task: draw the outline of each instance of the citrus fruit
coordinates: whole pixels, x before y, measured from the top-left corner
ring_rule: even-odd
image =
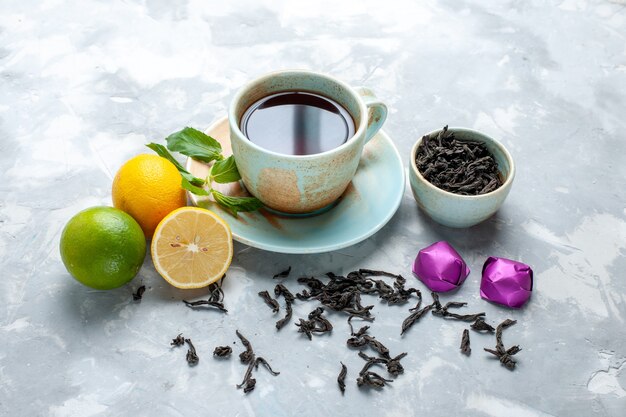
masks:
[[[83,284],[90,287],[103,290],[117,288],[127,283],[135,277],[143,262],[146,250],[146,241],[142,230],[138,223],[129,215],[122,211],[111,207],[92,207],[78,213],[68,221],[62,233],[60,241],[60,250],[62,261],[71,275],[77,280]]]
[[[155,268],[164,279],[177,288],[187,289],[204,287],[220,279],[229,267],[233,254],[233,247],[231,231],[227,223],[221,218],[209,210],[193,207],[184,207],[176,210],[169,214],[160,222],[155,231],[151,246],[151,253]]]
[[[181,187],[182,178],[176,167],[169,161],[157,155],[143,154],[135,157],[126,162],[118,171],[113,181],[112,192],[113,205],[129,214],[138,222],[147,238],[151,238],[158,223],[170,212],[186,205],[186,193]]]

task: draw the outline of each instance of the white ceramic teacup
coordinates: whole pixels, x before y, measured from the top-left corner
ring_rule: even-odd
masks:
[[[372,138],[381,127],[387,116],[387,107],[375,97],[371,90],[364,88],[353,88],[341,81],[327,75],[304,70],[287,70],[267,74],[253,80],[238,91],[231,102],[228,113],[232,150],[244,184],[250,193],[261,200],[269,208],[286,213],[311,213],[330,205],[341,196],[355,174],[364,145]],[[280,154],[264,148],[247,139],[240,126],[242,117],[248,108],[262,98],[282,92],[306,92],[321,95],[336,102],[348,111],[355,125],[355,134],[340,146],[325,152],[307,155]]]

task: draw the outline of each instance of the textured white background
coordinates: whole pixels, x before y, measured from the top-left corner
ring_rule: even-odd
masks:
[[[626,208],[625,203],[626,153],[626,4],[622,1],[324,1],[23,1],[3,1],[0,7],[0,410],[2,416],[167,416],[200,415],[246,416],[319,415],[620,416],[626,415]],[[308,256],[271,254],[238,244],[225,289],[229,315],[187,309],[179,300],[192,296],[165,285],[148,260],[132,284],[110,292],[93,291],[72,280],[61,263],[57,245],[63,225],[75,212],[92,205],[109,205],[111,179],[122,162],[185,125],[203,128],[222,114],[239,85],[266,71],[295,67],[327,72],[354,85],[369,85],[391,107],[386,127],[408,165],[410,145],[422,134],[446,124],[476,128],[503,141],[517,161],[518,175],[508,201],[494,218],[469,230],[453,230],[438,226],[419,212],[408,190],[394,219],[374,237],[340,252]],[[407,351],[404,374],[381,392],[357,389],[354,379],[363,362],[344,345],[349,332],[343,316],[333,313],[334,335],[305,340],[292,324],[276,334],[272,314],[255,293],[273,287],[271,276],[288,265],[295,267],[287,286],[299,291],[294,277],[370,267],[400,272],[419,288],[425,288],[411,277],[410,264],[419,249],[437,240],[448,240],[462,253],[473,272],[458,293],[444,298],[467,300],[471,311],[484,310],[492,323],[512,317],[520,321],[504,335],[506,345],[521,344],[518,369],[510,373],[481,350],[494,344],[493,338],[472,333],[472,355],[468,359],[457,351],[463,324],[427,317],[400,339],[399,328],[409,306],[387,307],[373,300],[377,318],[370,331],[397,353]],[[479,299],[479,270],[488,255],[508,257],[532,264],[536,275],[534,297],[523,311],[507,311]],[[235,388],[246,368],[235,359],[219,362],[210,357],[215,346],[234,342],[238,327],[282,375],[275,377],[259,370],[257,390],[246,396]],[[194,369],[185,365],[184,349],[170,350],[168,341],[181,332],[195,341],[202,361]],[[349,366],[348,387],[343,398],[335,385],[340,359]],[[132,303],[131,292],[142,283],[148,288],[141,303]],[[293,318],[304,317],[316,304],[298,303]]]

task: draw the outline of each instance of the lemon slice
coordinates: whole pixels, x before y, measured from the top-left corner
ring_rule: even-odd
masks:
[[[233,254],[233,245],[231,232],[229,227],[225,221],[209,210],[193,207],[184,207],[175,210],[166,216],[156,227],[151,246],[151,252],[154,265],[158,273],[168,282],[177,288],[186,289],[201,288],[217,281],[222,277],[230,265]]]

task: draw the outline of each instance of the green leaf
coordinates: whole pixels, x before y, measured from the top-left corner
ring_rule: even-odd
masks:
[[[210,162],[214,160],[220,160],[224,158],[221,155],[222,148],[219,142],[213,138],[198,130],[190,127],[185,128],[166,137],[167,144],[167,148],[171,151],[179,152],[185,155],[204,162]]]
[[[181,176],[182,176],[184,180],[188,181],[191,184],[198,187],[201,187],[206,184],[206,181],[200,178],[196,177],[189,173],[183,172],[181,172]]]
[[[192,193],[197,195],[206,196],[211,195],[211,192],[207,190],[200,186],[196,186],[194,185],[188,180],[184,177],[182,179],[181,187],[186,190],[190,191]]]
[[[173,163],[180,172],[188,172],[182,166],[169,152],[165,146],[155,143],[152,143],[145,145],[149,148],[156,152],[160,156],[168,160]]]
[[[258,210],[260,208],[264,206],[261,201],[254,197],[235,197],[227,196],[213,189],[212,188],[211,192],[216,202],[222,207],[230,212],[233,216],[237,217],[238,212],[246,212]]]
[[[205,184],[205,180],[194,176],[185,169],[170,153],[165,146],[159,144],[153,143],[145,145],[154,151],[160,156],[168,160],[174,164],[185,180],[196,186],[201,186]]]
[[[238,171],[234,156],[231,156],[227,158],[220,161],[216,161],[213,166],[210,175],[211,179],[218,183],[228,183],[238,181],[242,178],[241,177]]]

